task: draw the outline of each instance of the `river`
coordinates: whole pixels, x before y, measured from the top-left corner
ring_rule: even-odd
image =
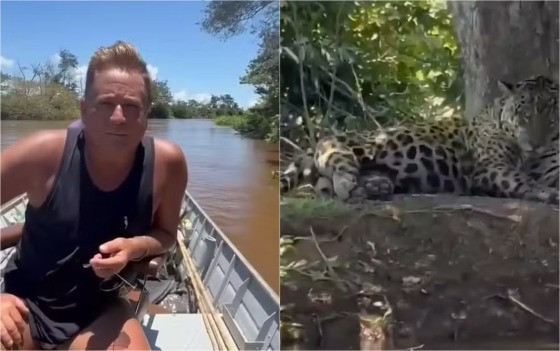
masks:
[[[242,138],[230,128],[216,126],[212,121],[203,119],[185,120],[149,120],[148,133],[174,142],[181,147],[185,154],[189,171],[188,190],[193,196],[274,290],[279,292],[279,190],[270,177],[271,171],[278,169],[278,146],[261,141]],[[40,130],[65,128],[71,121],[3,121],[1,123],[1,148],[3,149],[23,137]]]

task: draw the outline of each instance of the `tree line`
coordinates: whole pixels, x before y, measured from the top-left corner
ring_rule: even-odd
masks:
[[[1,72],[0,91],[2,95],[1,108],[1,119],[6,120],[70,120],[79,117],[79,100],[83,95],[84,82],[77,78],[75,73],[78,68],[78,61],[76,56],[68,50],[64,49],[59,52],[60,61],[55,65],[51,60],[28,66],[18,65],[19,74],[12,75]],[[235,100],[230,94],[216,95],[211,95],[208,101],[198,101],[192,98],[186,101],[174,99],[166,80],[156,80],[152,81],[154,96],[149,118],[214,118],[222,116],[239,116],[247,113]]]
[[[206,7],[204,19],[200,24],[203,30],[223,40],[231,38],[244,32],[249,31],[259,39],[259,49],[255,58],[249,62],[244,76],[240,77],[240,83],[252,85],[259,98],[259,102],[240,118],[232,118],[228,123],[244,135],[256,138],[265,139],[271,142],[276,142],[279,138],[279,76],[278,44],[280,35],[279,20],[279,3],[275,1],[210,1]]]
[[[199,101],[195,99],[182,100],[180,99],[174,99],[166,80],[154,80],[154,97],[152,109],[150,113],[150,118],[170,118],[170,117],[182,119],[189,118],[213,118],[223,116],[230,116],[243,115],[246,111],[242,109],[230,94],[218,95],[212,95],[208,101]]]

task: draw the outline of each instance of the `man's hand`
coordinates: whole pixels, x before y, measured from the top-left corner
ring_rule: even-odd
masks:
[[[132,239],[117,238],[99,246],[100,253],[96,254],[90,261],[92,268],[97,276],[101,278],[107,278],[118,273],[126,266],[133,256],[134,247]]]
[[[1,342],[4,349],[9,349],[15,345],[23,346],[23,336],[26,329],[27,321],[27,315],[29,311],[22,300],[11,294],[0,294],[0,321]]]

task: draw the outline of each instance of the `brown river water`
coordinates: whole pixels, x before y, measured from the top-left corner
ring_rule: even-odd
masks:
[[[187,189],[204,210],[236,246],[275,291],[279,291],[279,189],[270,177],[271,171],[277,170],[279,161],[278,146],[261,141],[242,138],[230,128],[216,126],[211,120],[150,120],[148,132],[156,137],[167,139],[179,145],[186,155],[189,172],[189,180]],[[1,121],[1,150],[33,132],[47,129],[64,129],[72,121]]]

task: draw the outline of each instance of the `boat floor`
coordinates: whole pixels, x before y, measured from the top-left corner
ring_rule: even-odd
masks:
[[[212,345],[201,314],[177,313],[168,313],[164,314],[146,314],[141,322],[151,347],[151,350],[213,350]]]

